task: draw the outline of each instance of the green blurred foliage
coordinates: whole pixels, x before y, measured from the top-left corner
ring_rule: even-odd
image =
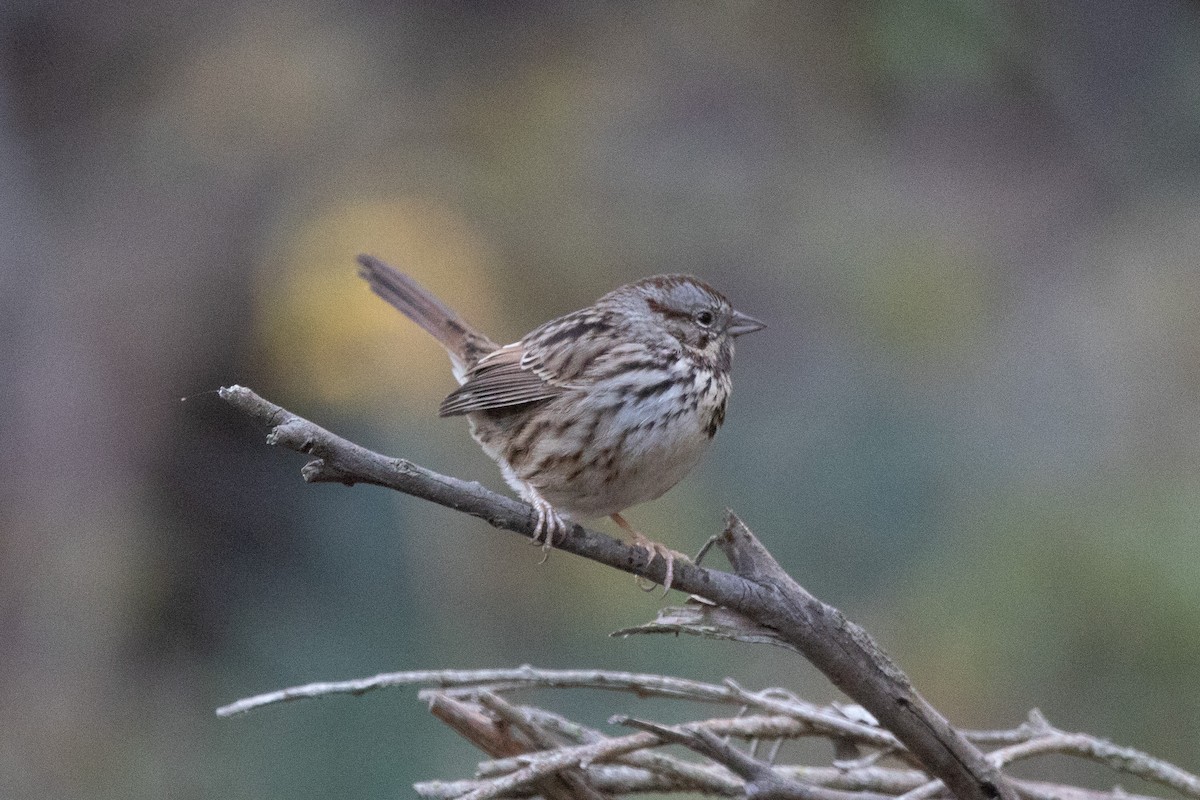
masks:
[[[1089,705],[1092,731],[1142,741],[1157,739],[1164,730],[1172,732],[1158,747],[1158,755],[1188,764],[1200,735],[1198,697],[1174,689],[1200,672],[1200,631],[1194,624],[1200,601],[1200,583],[1196,582],[1194,532],[1200,524],[1200,511],[1193,485],[1166,475],[1150,481],[1144,473],[1122,471],[1067,494],[1057,485],[1012,493],[983,508],[961,510],[952,545],[923,565],[912,587],[924,587],[904,601],[904,623],[897,633],[897,655],[912,668],[915,680],[930,687],[933,700],[953,715],[973,717],[975,723],[1037,705],[1052,718],[1077,714],[1080,705]],[[987,705],[981,705],[978,686],[988,686]],[[950,670],[956,680],[937,680]]]
[[[367,446],[504,489],[461,423],[433,413],[453,383],[440,348],[370,294],[355,276],[354,254],[369,250],[407,269],[500,342],[648,273],[688,270],[706,277],[770,328],[739,343],[730,418],[702,467],[663,499],[629,513],[637,527],[682,550],[696,550],[732,505],[803,584],[867,625],[956,723],[1012,726],[1037,704],[1060,726],[1091,731],[1199,768],[1200,572],[1197,520],[1200,306],[1195,255],[1200,249],[1200,12],[1178,2],[600,3],[133,2],[110,8],[18,0],[0,12],[0,221],[8,258],[0,260],[0,431],[6,444],[0,493],[0,797],[375,797],[405,792],[413,780],[469,775],[476,756],[405,691],[281,707],[238,720],[216,720],[212,708],[256,690],[390,670],[523,664],[644,670],[794,688],[819,702],[837,695],[822,677],[786,654],[689,640],[608,639],[607,632],[650,619],[660,602],[627,579],[557,552],[541,567],[536,550],[475,520],[376,489],[302,485],[298,457],[264,447],[261,430],[208,393],[219,384],[241,383]],[[565,710],[599,725],[637,701],[579,693]],[[687,710],[637,706],[669,720]]]

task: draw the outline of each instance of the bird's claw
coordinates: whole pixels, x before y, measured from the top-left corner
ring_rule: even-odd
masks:
[[[544,500],[537,498],[532,503],[536,513],[536,521],[531,541],[532,544],[541,545],[543,552],[543,556],[539,564],[545,563],[549,556],[549,551],[554,545],[556,538],[561,540],[569,528],[562,518],[554,508]]]
[[[663,597],[669,591],[673,583],[674,571],[674,563],[677,558],[689,564],[690,560],[686,555],[670,549],[660,543],[654,542],[638,531],[619,513],[610,514],[611,519],[621,528],[633,537],[632,545],[646,551],[647,559],[645,566],[651,565],[657,557],[662,557],[665,563],[666,571],[663,583]],[[644,591],[651,591],[655,583],[651,583],[649,587],[642,587]],[[641,588],[640,576],[638,576],[638,584]]]
[[[639,532],[635,531],[633,545],[646,551],[647,555],[646,566],[650,565],[660,556],[665,562],[666,573],[663,582],[663,597],[669,591],[673,583],[675,560],[680,560],[686,563],[690,563],[690,559],[684,554],[669,548],[662,544],[650,540]],[[651,584],[645,591],[652,591],[654,584]]]

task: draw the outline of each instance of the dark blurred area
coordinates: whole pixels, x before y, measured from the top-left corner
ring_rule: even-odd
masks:
[[[72,4],[15,0],[0,11],[0,437],[0,796],[76,798],[288,798],[405,796],[412,780],[471,775],[476,754],[427,716],[411,690],[285,706],[227,721],[213,717],[216,705],[288,684],[405,669],[520,665],[641,670],[790,687],[821,703],[838,695],[820,675],[785,654],[692,640],[608,639],[607,632],[649,620],[661,601],[622,576],[559,553],[539,568],[537,551],[479,521],[377,489],[303,485],[297,455],[266,447],[260,427],[224,406],[210,390],[238,382],[369,447],[500,488],[499,474],[456,421],[436,418],[436,403],[453,385],[442,351],[355,278],[354,255],[371,251],[410,272],[501,342],[645,274],[683,270],[704,276],[770,329],[739,342],[731,416],[703,466],[663,499],[628,514],[652,537],[693,553],[733,506],[802,583],[873,631],[935,705],[964,727],[1013,727],[1035,705],[1061,728],[1085,730],[1200,769],[1200,68],[1200,7],[1190,2],[440,3],[329,2]],[[579,695],[574,712],[600,724],[626,700]]]

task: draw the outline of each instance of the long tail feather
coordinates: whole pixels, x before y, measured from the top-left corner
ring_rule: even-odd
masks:
[[[358,256],[361,277],[367,281],[373,291],[438,340],[450,355],[456,377],[461,382],[467,370],[484,355],[497,349],[497,345],[484,335],[473,328],[447,306],[412,279],[374,256],[363,254]]]

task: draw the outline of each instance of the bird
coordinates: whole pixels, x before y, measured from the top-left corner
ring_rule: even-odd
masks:
[[[511,344],[498,345],[411,278],[373,255],[359,255],[360,275],[378,295],[435,338],[448,353],[457,387],[440,403],[439,416],[466,416],[473,438],[499,466],[506,481],[536,512],[533,540],[547,551],[575,522],[608,516],[633,538],[633,545],[647,552],[647,566],[660,556],[665,562],[664,592],[672,585],[675,557],[688,558],[646,537],[625,520],[622,511],[664,495],[694,468],[724,421],[732,387],[731,372],[735,338],[765,328],[765,323],[734,309],[726,297],[701,279],[685,274],[655,275],[618,287],[589,306],[548,321]]]

